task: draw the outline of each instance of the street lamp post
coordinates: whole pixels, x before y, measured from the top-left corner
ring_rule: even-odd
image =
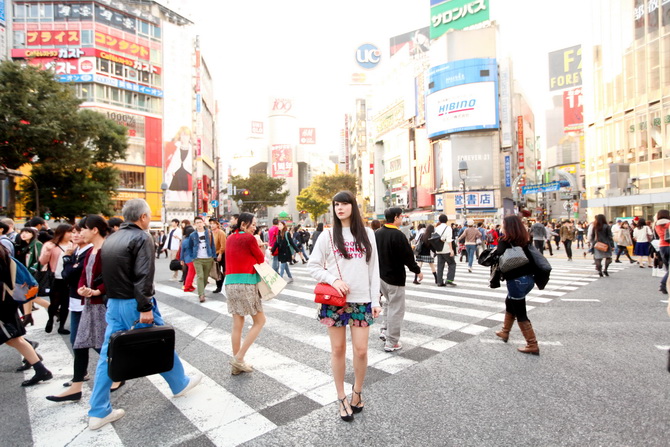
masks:
[[[0,180],[3,180],[9,176],[16,177],[25,177],[29,179],[33,183],[35,187],[35,203],[36,209],[35,216],[40,218],[40,214],[39,191],[38,186],[36,182],[32,177],[25,174],[17,170],[9,169],[3,166],[0,166]]]
[[[163,182],[160,187],[162,191],[162,196],[163,218],[163,228],[166,229],[167,227],[167,219],[166,198],[166,192],[168,188],[168,187],[167,183]]]
[[[463,186],[463,213],[464,225],[467,225],[467,218],[466,195],[466,181],[468,173],[468,166],[466,161],[463,160],[459,162],[458,172]]]

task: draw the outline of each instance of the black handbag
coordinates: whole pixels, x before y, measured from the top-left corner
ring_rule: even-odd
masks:
[[[118,331],[111,335],[108,348],[108,375],[113,381],[118,382],[170,371],[174,365],[175,331],[171,326],[154,326],[139,328],[135,328],[139,321],[136,321],[130,330]]]
[[[182,270],[182,268],[181,261],[176,259],[170,261],[169,268],[172,271],[178,271]]]
[[[478,264],[483,266],[490,267],[498,263],[498,255],[495,254],[495,249],[491,248],[482,251],[482,252],[478,258]]]
[[[49,264],[47,264],[47,270],[39,270],[35,272],[34,276],[38,283],[38,287],[39,287],[37,296],[49,296],[50,291],[53,285],[55,277],[54,273],[51,270]]]
[[[441,238],[444,234],[445,233],[447,228],[445,227],[442,232],[439,236],[436,232],[430,235],[432,236],[427,240],[429,241],[434,252],[440,252],[443,250],[445,241],[444,242]]]

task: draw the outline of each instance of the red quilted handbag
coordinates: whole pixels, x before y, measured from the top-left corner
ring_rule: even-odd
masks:
[[[328,283],[318,283],[315,287],[314,291],[315,295],[315,303],[340,307],[344,307],[346,304],[346,295],[344,295]],[[341,273],[337,261],[337,256],[333,248],[333,254],[340,278],[342,279]],[[333,245],[331,233],[328,231],[332,247]]]
[[[314,290],[316,303],[342,307],[346,305],[346,296],[341,294],[339,291],[332,286],[326,283],[318,283]]]

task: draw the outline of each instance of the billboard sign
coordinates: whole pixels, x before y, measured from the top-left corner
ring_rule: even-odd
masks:
[[[463,200],[465,196],[466,209],[488,209],[495,208],[494,191],[468,191],[464,194],[460,193],[456,193],[454,196],[456,208],[463,208]]]
[[[315,132],[315,128],[300,128],[299,133],[299,140],[300,144],[316,144]]]
[[[252,121],[251,124],[251,133],[254,135],[263,135],[264,133],[264,123],[261,121]]]
[[[542,192],[550,192],[559,191],[560,185],[558,181],[553,182],[523,186],[522,189],[522,195],[530,194],[534,194]]]
[[[396,36],[390,38],[390,55],[391,57],[404,48],[408,47],[410,56],[414,56],[428,52],[430,45],[430,27],[426,27],[421,29],[416,30]]]
[[[497,129],[499,125],[497,100],[498,96],[496,60],[492,58],[463,60],[432,67],[429,72],[428,89],[426,100],[426,125],[429,138],[449,133],[471,130]]]
[[[431,1],[431,15],[430,38],[435,39],[452,29],[459,30],[467,28],[485,21],[489,20],[489,0],[449,0],[451,1],[437,2]]]
[[[564,133],[584,130],[583,129],[583,114],[582,91],[581,87],[563,91]]]
[[[26,46],[62,46],[66,45],[79,46],[81,45],[81,36],[79,30],[31,30],[26,32]]]
[[[0,25],[4,27],[5,25],[6,27],[6,16],[5,9],[6,7],[5,2],[4,0],[0,0]],[[3,50],[4,52],[4,47]]]
[[[582,50],[581,45],[571,47],[549,53],[549,69],[550,83],[549,87],[550,91],[560,90],[582,86]]]
[[[72,82],[77,83],[89,83],[93,82],[140,93],[163,98],[163,91],[159,89],[149,87],[130,82],[104,76],[97,74],[68,74],[66,75],[59,75],[56,79],[60,82],[68,83]]]
[[[28,60],[28,64],[46,69],[52,69],[57,75],[78,74],[89,74],[95,71],[95,58],[85,58],[61,60],[56,58],[32,58]]]
[[[107,34],[96,30],[95,33],[95,43],[100,46],[108,48],[118,52],[130,55],[135,56],[141,59],[149,60],[150,56],[150,51],[148,47]]]
[[[291,145],[285,144],[274,144],[271,151],[272,157],[272,169],[271,176],[274,178],[280,177],[285,178],[293,177],[292,167],[293,169],[292,154],[292,150]]]
[[[367,43],[362,45],[357,48],[355,56],[357,64],[361,67],[368,70],[376,68],[379,63],[381,59],[381,52],[378,47],[372,44]]]
[[[59,4],[55,5],[54,18],[55,21],[91,21],[93,18],[93,11],[91,3],[68,3],[66,4]]]
[[[505,186],[507,187],[511,187],[511,156],[509,155],[505,155],[504,159],[505,179]]]

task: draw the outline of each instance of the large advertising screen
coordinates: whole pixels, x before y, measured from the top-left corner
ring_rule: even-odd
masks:
[[[445,134],[470,130],[495,129],[499,127],[497,100],[498,96],[497,73],[497,67],[496,60],[492,58],[462,60],[430,68],[428,80],[428,90],[426,100],[426,125],[429,139]]]

